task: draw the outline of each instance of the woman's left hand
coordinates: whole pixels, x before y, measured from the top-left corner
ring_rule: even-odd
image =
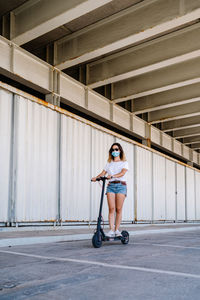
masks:
[[[111,179],[111,177],[113,176],[109,175],[108,174],[107,179]]]

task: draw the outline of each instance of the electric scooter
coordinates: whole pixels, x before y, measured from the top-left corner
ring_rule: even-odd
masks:
[[[103,183],[102,189],[101,196],[100,206],[98,219],[97,223],[97,227],[92,239],[92,243],[95,248],[100,248],[102,245],[102,241],[106,241],[104,242],[111,241],[117,241],[121,240],[121,243],[124,244],[128,244],[129,240],[129,234],[127,231],[123,231],[121,232],[121,236],[114,237],[110,237],[106,236],[101,225],[102,219],[102,212],[104,193],[105,187],[105,183],[107,179],[106,177],[99,177],[101,178],[97,178],[96,181],[102,181]]]

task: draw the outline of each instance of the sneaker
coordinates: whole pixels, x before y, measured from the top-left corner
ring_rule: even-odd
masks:
[[[118,230],[115,231],[115,236],[117,237],[122,236],[120,231]]]
[[[107,234],[106,236],[111,237],[109,238],[114,237],[115,237],[115,232],[112,230],[110,230]]]

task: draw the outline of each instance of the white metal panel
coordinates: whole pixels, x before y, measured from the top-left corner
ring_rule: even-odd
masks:
[[[4,68],[2,69],[10,70],[10,54],[11,50],[10,46],[8,42],[8,40],[4,39],[1,35],[0,38],[0,50],[1,56],[0,63],[0,67]]]
[[[83,107],[85,106],[85,91],[84,86],[72,79],[70,79],[70,77],[61,73],[60,78],[60,93],[61,97],[65,98],[70,101],[74,103]]]
[[[175,140],[174,141],[174,152],[180,155],[182,154],[182,145],[179,141]]]
[[[91,169],[92,177],[94,177],[101,173],[107,162],[108,158],[108,153],[111,146],[114,142],[114,136],[108,134],[94,128],[92,128],[92,143],[91,148],[92,146],[91,159]],[[91,183],[91,221],[96,221],[98,216],[100,203],[101,191],[102,183],[96,182],[95,183]],[[108,208],[106,196],[104,194],[104,201],[102,215],[104,220],[108,222]]]
[[[113,121],[117,123],[119,125],[125,128],[130,129],[130,113],[126,110],[122,108],[118,105],[113,105]]]
[[[176,188],[175,169],[175,162],[174,162],[170,160],[166,159],[166,220],[175,220],[176,218]]]
[[[46,90],[50,90],[50,77],[51,68],[48,64],[32,55],[28,52],[24,51],[21,48],[17,47],[18,48],[14,48],[14,73],[15,73],[21,77],[45,89]]]
[[[122,221],[133,221],[134,219],[134,145],[132,144],[117,138],[116,141],[116,142],[120,143],[123,149],[126,156],[127,161],[129,166],[129,169],[127,175],[127,196],[124,203],[122,217]]]
[[[157,127],[151,126],[151,138],[152,142],[153,142],[160,145],[160,137],[161,131],[156,128]]]
[[[153,220],[164,220],[165,218],[165,158],[159,155],[155,154],[153,154]]]
[[[84,123],[63,115],[61,117],[61,217],[62,221],[89,221],[90,213],[90,203],[91,157],[91,127]]]
[[[110,117],[110,105],[109,100],[94,92],[89,90],[88,93],[88,109],[96,114],[97,114],[107,119],[111,118]]]
[[[168,135],[164,133],[162,133],[162,140],[163,138],[162,145],[167,149],[172,150],[172,138]]]
[[[194,170],[186,167],[186,210],[187,220],[195,220],[195,185]]]
[[[15,96],[15,135],[15,143],[14,147],[15,155],[14,160],[16,176],[16,188],[15,192],[16,210],[16,222],[31,221],[47,221],[56,220],[57,216],[58,186],[58,114],[55,112],[45,107],[19,96]]]
[[[140,221],[146,220],[147,221],[152,220],[152,153],[140,147],[136,146],[136,163],[137,191],[137,220]]]
[[[136,178],[137,220],[152,220],[152,207],[154,212],[154,220],[163,219],[163,214],[167,220],[173,220],[175,216],[175,202],[177,205],[177,220],[185,220],[185,207],[187,203],[187,220],[195,220],[195,206],[196,208],[196,219],[200,220],[200,173],[176,163],[177,175],[176,181],[177,203],[175,200],[175,176],[174,167],[175,163],[147,150],[117,138],[111,134],[105,133],[86,124],[61,114],[62,126],[61,139],[61,217],[63,221],[69,220],[80,221],[97,220],[101,190],[98,183],[91,183],[90,179],[101,171],[106,163],[109,149],[114,141],[120,142],[124,149],[129,163],[128,182],[128,196],[125,201],[123,212],[123,221],[134,220],[134,171],[134,146],[136,150]],[[58,143],[58,113],[43,106],[28,100],[20,96],[15,96],[15,128],[14,151],[14,169],[16,185],[14,191],[16,206],[16,222],[41,221],[48,221],[55,220],[58,216],[58,164],[59,160]],[[10,169],[11,114],[12,102],[12,94],[1,89],[0,94],[0,169],[3,174],[0,178],[0,221],[6,222],[8,213],[9,173]],[[105,196],[103,214],[104,220],[108,220],[108,210]],[[163,190],[165,191],[166,201],[164,206]],[[152,187],[152,174],[154,174],[154,184]],[[166,160],[166,174],[165,169],[164,160]],[[7,199],[2,205],[2,199]],[[154,201],[151,199],[154,193]],[[152,163],[152,155],[154,158]]]
[[[4,222],[8,221],[8,214],[9,192],[10,168],[11,134],[11,125],[12,119],[11,121],[12,115],[11,117],[12,111],[12,97],[13,97],[11,93],[0,89],[0,222]]]
[[[147,122],[145,122],[141,119],[137,117],[134,114],[133,116],[133,132],[134,132],[139,135],[143,137],[145,137],[145,125],[146,127],[145,123]]]
[[[195,191],[196,207],[196,220],[200,220],[200,173],[196,171],[195,172]]]
[[[177,207],[177,220],[183,221],[184,219],[185,221],[185,167],[181,165],[177,164],[176,163],[177,171]]]

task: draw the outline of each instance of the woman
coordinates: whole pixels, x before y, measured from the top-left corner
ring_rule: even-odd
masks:
[[[107,177],[109,181],[106,192],[109,210],[109,220],[110,230],[107,235],[110,237],[121,236],[119,228],[121,222],[122,214],[122,209],[125,198],[127,194],[126,177],[128,169],[128,164],[126,160],[124,152],[121,145],[118,143],[114,143],[111,147],[109,151],[109,155],[108,162],[101,173],[97,176],[91,179],[95,182],[97,178],[104,176],[108,173]],[[115,210],[116,212],[116,221],[115,218]],[[115,225],[113,224],[115,220]]]

